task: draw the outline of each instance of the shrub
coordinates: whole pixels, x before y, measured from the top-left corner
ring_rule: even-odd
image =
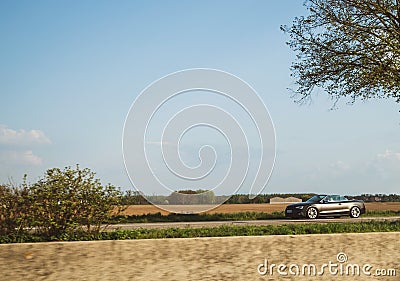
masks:
[[[25,223],[27,215],[29,208],[26,201],[28,192],[26,186],[19,188],[10,184],[4,184],[0,186],[0,234],[8,234],[18,232],[26,227]]]
[[[64,170],[57,168],[47,170],[44,177],[34,184],[26,187],[29,191],[29,225],[34,227],[40,233],[48,237],[55,236],[60,236],[60,234],[79,228],[85,227],[85,231],[92,232],[99,232],[103,223],[112,216],[115,206],[118,205],[121,199],[121,194],[120,190],[110,184],[103,186],[100,182],[100,180],[95,178],[95,173],[86,168],[81,170],[77,164],[76,169],[67,166]]]

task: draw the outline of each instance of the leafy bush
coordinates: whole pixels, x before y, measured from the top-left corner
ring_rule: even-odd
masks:
[[[26,225],[25,223],[29,209],[29,206],[26,201],[28,191],[26,187],[18,188],[10,184],[5,185],[0,185],[0,234],[8,234],[18,232],[22,230]]]
[[[95,173],[86,168],[81,170],[77,164],[76,169],[67,166],[64,170],[57,168],[47,170],[44,177],[34,184],[27,187],[29,194],[28,199],[30,204],[29,215],[30,220],[29,225],[33,227],[39,232],[49,237],[53,236],[57,236],[65,232],[73,230],[84,225],[87,232],[99,232],[103,223],[113,214],[114,207],[119,204],[121,197],[121,192],[116,187],[110,185],[103,186],[100,182],[100,180],[95,178]]]
[[[101,229],[105,227],[104,223],[123,209],[119,206],[122,195],[119,189],[109,184],[104,186],[95,177],[95,173],[86,168],[81,170],[77,164],[76,169],[67,166],[64,170],[57,168],[47,170],[44,177],[33,184],[27,184],[25,175],[23,183],[20,187],[10,185],[0,185],[0,235],[5,235],[12,237],[23,237],[35,231],[39,236],[49,237],[59,237],[66,233],[79,230],[90,233],[99,233]]]

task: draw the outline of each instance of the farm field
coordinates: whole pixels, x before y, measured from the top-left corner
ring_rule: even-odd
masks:
[[[211,214],[216,213],[227,213],[250,212],[262,212],[267,213],[280,212],[284,211],[287,204],[226,204],[221,205],[214,209],[205,213]],[[131,205],[121,214],[126,215],[139,215],[159,213],[166,215],[170,213],[166,211],[161,209],[160,209],[155,206],[151,205]],[[366,203],[365,202],[367,211],[381,211],[385,210],[390,211],[400,211],[400,202],[386,202],[382,203],[378,202],[370,202]]]

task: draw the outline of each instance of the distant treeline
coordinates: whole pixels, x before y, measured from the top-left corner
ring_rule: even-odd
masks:
[[[315,193],[304,193],[282,194],[277,193],[275,194],[261,194],[252,199],[250,199],[248,194],[237,194],[230,196],[221,196],[215,195],[211,192],[208,192],[208,202],[211,203],[224,201],[228,197],[224,204],[249,204],[270,203],[270,199],[274,197],[288,198],[289,197],[295,197],[305,201],[315,195]],[[366,202],[400,202],[400,195],[394,194],[362,194],[355,196],[345,196],[349,199],[353,199],[362,200]],[[129,190],[124,193],[122,200],[122,205],[143,205],[150,204],[140,193],[140,192]],[[168,196],[156,195],[150,196],[152,202],[160,204],[182,204],[182,202],[178,202],[176,196],[172,194]],[[196,191],[186,190],[184,191],[179,191],[179,193],[192,194],[197,194],[200,192],[204,192],[205,190]]]
[[[262,203],[269,203],[271,198],[276,197],[286,198],[291,197],[302,199],[302,201],[305,201],[317,194],[311,193],[301,193],[299,194],[263,194],[259,195],[253,199],[249,199],[249,196],[246,194],[239,194],[231,196],[226,202],[225,204],[241,204]],[[363,195],[349,196],[345,195],[349,199],[362,200],[366,202],[400,202],[400,195],[394,194],[361,194]]]
[[[349,199],[353,199],[362,200],[366,202],[400,202],[400,195],[394,194],[361,194],[363,195],[355,196],[345,196]]]
[[[270,199],[276,197],[286,198],[291,197],[302,199],[304,202],[316,194],[310,193],[305,193],[303,194],[261,194],[252,199],[250,199],[248,194],[236,194],[231,196],[225,203],[226,204],[249,204],[266,203],[270,203]]]

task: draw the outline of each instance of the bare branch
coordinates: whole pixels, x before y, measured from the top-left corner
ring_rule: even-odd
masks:
[[[298,89],[295,91],[302,101],[309,97],[315,87],[323,87],[335,100],[342,96],[350,97],[353,103],[357,97],[364,99],[380,97],[392,97],[400,101],[400,12],[398,0],[309,0],[305,4],[310,12],[309,16],[296,18],[290,28],[283,26],[282,30],[290,35],[290,39],[287,43],[297,54],[297,60],[292,66],[293,75],[297,80]]]

